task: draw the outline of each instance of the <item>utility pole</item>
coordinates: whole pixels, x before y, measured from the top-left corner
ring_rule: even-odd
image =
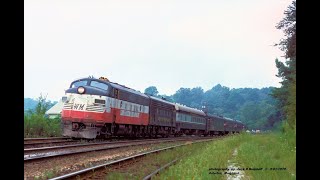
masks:
[[[202,103],[202,110],[207,116],[208,110],[208,108],[207,103],[208,102],[204,101]]]

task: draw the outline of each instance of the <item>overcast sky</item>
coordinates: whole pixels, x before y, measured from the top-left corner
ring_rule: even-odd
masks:
[[[276,24],[284,17],[284,11],[292,0],[192,0],[63,0],[25,0],[24,35],[24,97],[37,98],[41,93],[51,100],[59,100],[73,80],[91,75],[98,77],[102,76],[107,77],[110,81],[125,85],[142,92],[151,85],[156,86],[160,94],[172,95],[181,87],[190,88],[201,86],[205,91],[218,84],[232,88],[242,88],[246,87],[259,88],[272,86],[279,87],[281,79],[276,77],[275,59],[278,58],[283,61],[283,52],[272,45],[284,37],[283,32],[275,28]]]

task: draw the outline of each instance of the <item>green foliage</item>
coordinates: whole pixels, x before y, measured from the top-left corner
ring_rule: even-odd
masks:
[[[275,45],[279,45],[281,50],[286,52],[286,58],[295,58],[296,56],[296,1],[294,0],[291,5],[287,8],[284,13],[285,15],[284,19],[283,19],[278,23],[276,27],[277,29],[281,29],[284,31],[286,38],[280,40],[280,43]]]
[[[155,86],[151,86],[147,88],[146,88],[144,92],[144,93],[149,95],[152,96],[157,96],[159,92],[158,91],[156,87]]]
[[[180,88],[172,97],[174,101],[175,102],[186,105],[187,106],[196,108],[200,109],[202,104],[202,100],[204,95],[204,92],[202,88],[200,87],[196,87],[191,89],[189,88]]]
[[[201,147],[199,144],[194,144],[187,146],[183,153],[187,154],[178,162],[174,165],[169,167],[166,171],[162,172],[157,176],[153,179],[211,179],[217,177],[219,177],[215,179],[222,179],[225,177],[222,175],[209,175],[209,168],[222,168],[227,167],[228,160],[233,150],[237,145],[237,143],[234,138],[235,137],[231,137],[223,140],[217,140],[212,142],[206,143],[201,143]]]
[[[153,179],[225,179],[224,170],[213,170],[209,171],[210,168],[227,168],[231,163],[235,163],[235,166],[241,168],[267,168],[261,171],[255,170],[244,170],[244,177],[241,179],[295,179],[296,169],[296,151],[295,136],[291,134],[274,133],[254,135],[243,133],[236,136],[231,136],[205,144],[195,153],[191,156],[187,156],[180,161],[175,165],[169,167],[166,171],[162,172]],[[286,170],[270,170],[270,168],[286,168]],[[223,174],[209,174],[209,172],[220,172]],[[237,148],[237,154],[234,153]]]
[[[285,136],[282,134],[272,133],[274,134],[258,135],[253,136],[251,135],[243,135],[242,142],[238,148],[238,152],[237,161],[243,167],[260,167],[265,169],[259,171],[245,171],[246,175],[254,179],[295,179],[296,169],[296,159],[295,142],[292,143],[292,140],[295,140],[295,136]],[[269,168],[286,168],[286,170],[272,170]]]
[[[39,98],[35,99],[29,98],[24,98],[24,111],[27,112],[34,111],[36,108],[38,104],[39,100]],[[48,106],[47,109],[49,109],[57,103],[57,101],[51,102],[50,100],[45,102],[47,105]],[[41,95],[40,96],[40,97],[41,98],[43,98],[41,99],[46,98]]]
[[[40,115],[44,115],[47,110],[49,109],[50,105],[50,103],[46,101],[46,95],[44,98],[41,94],[40,97],[37,99],[38,103],[36,106],[34,113]]]
[[[37,180],[43,180],[50,179],[58,175],[56,175],[58,172],[57,168],[53,168],[55,169],[48,170],[44,172],[41,176],[35,176],[34,179]]]
[[[29,114],[24,116],[24,136],[25,138],[30,137],[57,137],[61,136],[61,128],[60,123],[61,125],[61,120],[59,119],[49,119],[43,116],[44,115],[34,114]]]
[[[49,119],[45,117],[45,113],[49,108],[51,104],[49,104],[51,103],[46,101],[46,97],[43,97],[41,94],[39,98],[38,97],[38,102],[35,109],[33,110],[29,110],[25,113],[24,118],[24,137],[46,137],[61,136],[61,125],[60,127],[61,122],[60,119]]]
[[[288,122],[291,128],[294,129],[295,129],[296,125],[296,83],[294,82],[290,84],[288,88],[289,94],[287,101],[287,103],[285,107],[284,107],[287,117]]]
[[[278,107],[282,110],[282,114],[284,114],[284,117],[288,123],[291,129],[295,129],[296,117],[296,1],[293,1],[292,3],[285,12],[285,18],[280,21],[276,27],[283,30],[285,34],[286,38],[281,40],[279,44],[275,44],[280,46],[280,49],[284,51],[287,59],[285,63],[280,62],[277,58],[275,61],[278,69],[278,73],[277,77],[279,77],[283,80],[281,81],[282,86],[274,90],[272,96],[279,100],[279,104]]]

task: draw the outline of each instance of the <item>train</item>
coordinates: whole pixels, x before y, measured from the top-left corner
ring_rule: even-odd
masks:
[[[119,136],[136,137],[152,137],[150,138],[188,135],[210,136],[217,135],[222,135],[230,133],[238,133],[244,130],[245,126],[242,122],[221,116],[208,114],[201,110],[170,102],[164,99],[151,96],[111,81],[103,77],[97,78],[90,77],[78,79],[72,82],[67,90],[65,90],[66,99],[62,108],[61,117],[62,135],[66,137],[89,139],[102,138],[107,138]]]

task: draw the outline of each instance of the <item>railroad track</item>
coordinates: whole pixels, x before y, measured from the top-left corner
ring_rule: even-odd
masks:
[[[56,139],[54,140],[61,139],[71,139],[68,137],[47,137],[45,138],[24,138],[24,141],[37,141],[41,140],[39,141],[46,140],[51,140]]]
[[[199,139],[204,139],[202,138],[192,138],[188,137],[186,138],[181,138],[163,139],[139,140],[127,141],[107,142],[97,143],[79,144],[75,145],[57,146],[52,147],[36,148],[24,149],[25,154],[24,157],[24,161],[31,161],[35,160],[51,158],[54,157],[71,155],[83,153],[113,149],[126,147],[142,145],[155,144],[166,142],[185,141],[187,141]],[[61,149],[67,149],[69,148],[73,148],[73,150],[62,150],[62,152]],[[44,151],[48,151],[49,149],[49,152],[41,153],[38,152]],[[101,147],[91,148],[93,147],[91,146],[103,146]],[[51,151],[55,149],[60,151]],[[83,148],[85,147],[90,147],[88,148]],[[77,148],[79,149],[74,149]],[[29,153],[32,152],[34,153]]]
[[[159,172],[172,165],[176,163],[178,159],[174,159],[174,160],[168,163],[163,166],[162,166],[151,173],[143,178],[143,180],[151,180],[153,176],[154,176],[159,173]]]
[[[91,167],[60,176],[53,178],[50,180],[70,179],[70,178],[74,179],[77,178],[81,178],[80,175],[85,176],[85,174],[92,172],[98,173],[97,172],[101,169],[103,169],[107,167],[107,166],[118,165],[127,161],[133,160],[137,158],[142,158],[147,155],[161,152],[167,150],[172,149],[190,144],[212,141],[213,140],[217,138],[211,138],[209,139],[202,139],[192,140],[195,142],[191,142],[187,144],[181,144],[159,149],[146,152],[123,158],[117,160],[113,160],[109,162]],[[176,159],[158,169],[145,177],[144,179],[149,179],[163,169],[175,163],[178,159]]]
[[[67,140],[57,140],[53,141],[41,142],[25,142],[24,145],[30,145],[28,146],[37,145],[54,144],[60,143],[73,142],[78,142],[78,140],[74,140],[71,139]]]
[[[24,148],[41,147],[56,146],[58,145],[73,144],[81,141],[79,140],[75,140],[70,139],[66,140],[58,140],[43,142],[25,142],[24,144]]]
[[[24,141],[24,148],[38,148],[61,145],[72,144],[79,142],[85,143],[90,141],[93,142],[104,142],[108,141],[110,142],[124,140],[128,140],[128,138],[119,138],[108,140],[99,139],[91,140],[85,140],[77,139],[79,140],[74,140],[70,138],[64,137],[54,137],[52,138],[25,138]],[[143,138],[136,138],[139,139],[145,139]]]
[[[24,143],[29,143],[44,142],[48,142],[60,140],[63,140],[72,139],[68,137],[50,137],[48,138],[24,138]]]
[[[81,144],[75,144],[59,146],[42,147],[38,148],[28,148],[24,149],[24,153],[31,153],[31,152],[35,153],[44,151],[48,151],[60,149],[65,149],[77,147],[95,146],[104,145],[118,144],[125,143],[141,142],[145,142],[158,141],[157,139],[146,139],[142,140],[132,140],[116,141],[102,142],[94,143],[96,142]],[[182,139],[184,140],[188,138],[168,138],[164,140],[177,140]]]

